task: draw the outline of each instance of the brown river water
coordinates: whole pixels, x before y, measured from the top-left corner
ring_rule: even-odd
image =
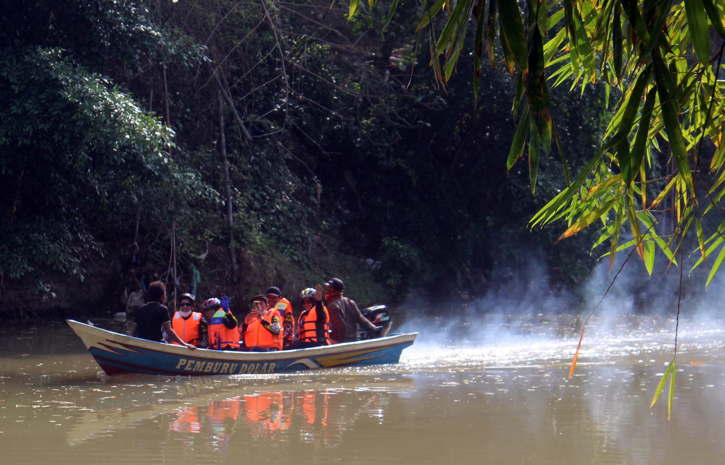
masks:
[[[405,331],[426,327],[413,347],[406,349],[399,365],[288,374],[198,378],[135,376],[105,377],[64,322],[32,327],[11,326],[0,329],[0,464],[176,464],[457,464],[546,465],[622,464],[641,465],[725,465],[725,331],[710,323],[681,324],[677,385],[671,421],[667,421],[665,397],[650,410],[651,397],[668,361],[672,358],[673,322],[666,320],[646,328],[623,324],[586,335],[575,377],[567,379],[568,362],[576,346],[576,336],[542,321],[526,325],[506,324],[478,336],[468,332],[454,344],[429,334],[437,323],[406,324]],[[111,327],[113,322],[97,322],[101,326]]]

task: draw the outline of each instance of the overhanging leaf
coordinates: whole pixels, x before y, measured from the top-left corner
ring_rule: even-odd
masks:
[[[685,8],[687,17],[688,29],[696,53],[701,62],[705,64],[709,63],[710,57],[710,51],[709,30],[706,11],[702,0],[685,0]]]
[[[654,407],[657,401],[665,386],[667,381],[672,374],[675,368],[675,360],[671,360],[656,388],[650,404],[650,408]]]

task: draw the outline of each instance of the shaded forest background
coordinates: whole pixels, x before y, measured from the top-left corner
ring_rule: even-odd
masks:
[[[227,0],[131,1],[37,0],[18,2],[0,12],[0,190],[0,298],[4,312],[21,317],[48,312],[102,314],[122,309],[121,297],[139,280],[159,276],[182,293],[193,289],[199,296],[230,295],[233,307],[244,308],[249,297],[275,284],[293,299],[301,289],[334,275],[345,279],[349,294],[361,303],[400,303],[411,291],[434,301],[474,297],[505,286],[531,261],[543,262],[549,287],[576,289],[592,268],[591,236],[586,233],[552,247],[559,230],[528,230],[527,221],[563,185],[563,164],[551,160],[542,166],[533,195],[525,165],[506,172],[506,159],[513,134],[511,107],[515,84],[500,63],[481,74],[480,103],[474,107],[469,75],[460,73],[445,90],[439,88],[428,62],[427,36],[415,30],[427,2],[403,2],[391,19],[384,7],[348,22],[346,7],[325,1]],[[603,96],[594,88],[581,95],[557,89],[555,118],[570,169],[595,150],[603,127]],[[472,57],[463,57],[459,70],[471,70]]]

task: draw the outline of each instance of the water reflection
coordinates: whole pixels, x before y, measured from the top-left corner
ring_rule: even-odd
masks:
[[[363,414],[379,423],[384,417],[388,397],[415,390],[415,381],[407,376],[393,375],[365,375],[340,371],[333,376],[307,375],[197,379],[171,378],[167,379],[147,378],[159,382],[151,384],[115,384],[79,389],[81,397],[67,403],[68,407],[75,409],[79,417],[66,432],[66,443],[71,446],[113,437],[124,431],[146,429],[150,422],[163,422],[175,439],[186,443],[191,436],[195,444],[202,442],[212,451],[226,453],[231,442],[254,440],[280,442],[299,441],[303,443],[333,445],[339,441],[343,433]]]
[[[342,432],[362,414],[368,414],[380,420],[384,415],[384,397],[390,394],[378,392],[369,392],[351,415],[347,406],[341,390],[301,391],[269,390],[241,396],[236,396],[222,400],[211,400],[203,407],[191,406],[178,408],[176,415],[169,423],[169,430],[180,435],[200,435],[205,437],[211,449],[224,452],[240,427],[254,440],[277,441],[290,441],[290,429],[303,443],[323,445],[327,447],[333,446],[341,436]],[[336,418],[336,421],[330,421],[331,416]]]

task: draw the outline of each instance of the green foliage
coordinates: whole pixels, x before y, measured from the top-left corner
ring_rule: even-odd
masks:
[[[655,390],[650,404],[650,408],[654,407],[668,381],[669,381],[668,388],[667,411],[668,422],[671,419],[672,407],[675,389],[676,389],[676,379],[677,371],[676,360],[672,359],[668,365],[662,377]]]
[[[697,239],[702,258],[706,258],[705,238],[716,239],[719,233],[702,231],[702,221],[725,193],[721,185],[725,170],[723,90],[716,77],[721,72],[725,38],[722,5],[711,0],[690,0],[654,3],[643,0],[597,0],[581,2],[540,0],[513,2],[506,0],[476,0],[453,2],[443,0],[432,5],[418,27],[431,29],[431,65],[440,83],[448,85],[465,47],[475,51],[474,76],[480,75],[484,48],[491,49],[490,43],[498,34],[504,61],[518,82],[513,105],[518,127],[508,156],[508,169],[527,152],[532,190],[536,187],[541,155],[549,152],[552,140],[560,146],[550,109],[548,82],[583,89],[596,82],[618,98],[598,153],[579,175],[531,221],[534,226],[564,220],[568,227],[561,237],[569,237],[594,224],[602,224],[602,234],[596,243],[610,242],[611,257],[619,248],[621,227],[627,227],[634,238],[632,242],[648,271],[652,272],[655,250],[659,248],[670,261],[694,226],[700,224]],[[660,213],[653,209],[667,198],[676,225],[668,238],[653,225]],[[470,27],[475,29],[476,44],[466,45]],[[717,48],[709,41],[714,32],[719,38]],[[656,178],[657,173],[666,177],[664,183]],[[662,190],[673,181],[675,189]],[[721,262],[715,262],[713,274]]]
[[[388,289],[395,293],[404,293],[409,289],[411,277],[418,275],[425,269],[424,262],[417,247],[394,238],[389,238],[385,237],[382,241],[380,258],[382,265],[378,271],[381,278],[381,283]]]
[[[524,231],[530,213],[558,191],[561,171],[582,166],[601,129],[599,89],[575,97],[553,89],[551,113],[559,128],[550,134],[566,156],[528,172],[512,162],[531,153],[530,139],[536,136],[540,154],[545,154],[550,129],[539,121],[548,97],[541,86],[519,84],[499,68],[481,68],[481,56],[470,56],[462,46],[442,49],[476,71],[475,89],[452,79],[443,94],[433,70],[419,64],[427,61],[417,32],[424,6],[405,2],[365,2],[350,23],[346,4],[330,8],[329,3],[238,2],[231,0],[187,0],[183,2],[37,1],[1,13],[9,26],[0,36],[14,47],[2,50],[0,101],[11,116],[0,121],[0,177],[3,187],[0,273],[11,278],[39,275],[48,290],[50,269],[83,276],[88,263],[128,259],[137,241],[145,273],[166,276],[173,221],[179,286],[201,277],[199,292],[217,292],[221,287],[268,286],[271,279],[297,283],[340,274],[363,300],[373,301],[384,292],[402,298],[409,289],[426,289],[442,295],[483,292],[507,264],[526,264],[529,249],[554,239],[550,233]],[[585,249],[546,252],[558,283],[575,283],[591,263]],[[529,122],[516,139],[520,142],[506,170],[507,148],[515,129],[510,114],[512,99]],[[495,52],[488,30],[479,38],[474,31],[450,30],[484,52]],[[526,56],[526,65],[540,73],[541,55]],[[542,100],[537,108],[527,106],[524,91]],[[231,274],[230,253],[245,267]],[[438,71],[452,78],[454,67],[448,65]],[[490,11],[478,20],[490,24]],[[536,196],[526,195],[534,182]]]
[[[103,212],[131,213],[139,202],[157,203],[163,199],[188,198],[202,193],[198,178],[193,172],[178,167],[170,155],[173,132],[155,118],[141,110],[135,102],[100,76],[72,63],[58,49],[27,48],[4,51],[0,63],[0,100],[7,109],[0,128],[0,148],[5,155],[0,162],[0,177],[6,193],[3,197],[3,259],[1,274],[16,278],[47,266],[65,272],[82,273],[80,263],[83,256],[98,251],[97,239],[104,229]]]

